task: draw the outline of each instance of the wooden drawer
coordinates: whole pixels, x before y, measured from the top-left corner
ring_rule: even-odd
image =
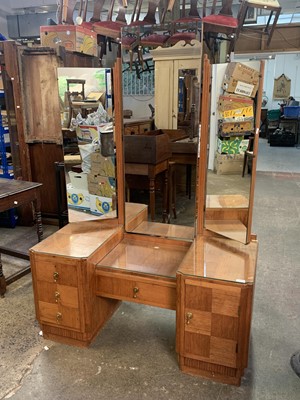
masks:
[[[126,126],[124,129],[124,134],[127,135],[139,134],[140,130],[139,132],[139,125],[133,125],[131,126]]]
[[[151,123],[149,122],[141,124],[140,123],[139,130],[139,134],[143,134],[145,132],[150,131],[151,127]]]
[[[56,303],[61,306],[66,307],[74,308],[78,309],[79,305],[78,294],[78,290],[76,287],[60,285],[53,283],[44,282],[40,282],[38,286],[38,297],[40,301],[45,302],[52,303]]]
[[[96,274],[97,275],[96,286],[96,294],[100,296],[146,304],[163,308],[176,309],[176,283],[171,280],[153,278],[148,278],[123,274],[111,274],[98,270]]]
[[[80,322],[80,318],[79,309],[63,306],[62,304],[45,302],[40,300],[38,301],[40,320],[45,323],[63,327],[79,330],[81,326]]]
[[[77,272],[78,268],[76,261],[73,260],[73,263],[63,262],[65,261],[60,261],[54,257],[41,257],[38,261],[38,268],[36,268],[36,277],[38,281],[43,281],[51,283],[54,283],[71,286],[78,286],[78,276]]]

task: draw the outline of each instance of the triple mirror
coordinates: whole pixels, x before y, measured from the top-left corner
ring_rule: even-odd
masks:
[[[116,159],[119,150],[124,152],[125,203],[133,206],[133,210],[144,206],[146,211],[139,225],[131,226],[129,209],[125,207],[125,229],[130,232],[191,240],[195,236],[196,198],[196,183],[198,179],[199,122],[201,118],[202,43],[194,39],[188,44],[179,41],[169,48],[141,49],[138,45],[135,50],[122,47],[123,67],[122,75],[123,81],[123,148],[116,151],[114,138],[111,70],[106,68],[58,68],[58,76],[63,132],[75,132],[74,137],[80,153],[78,160],[68,153],[70,149],[69,143],[65,143],[65,159],[69,213],[69,222],[85,219],[112,218],[117,217],[117,204]],[[206,198],[204,227],[208,230],[241,242],[246,243],[248,235],[247,228],[251,220],[250,210],[254,176],[249,165],[245,174],[222,174],[215,171],[218,157],[216,134],[219,130],[218,106],[223,92],[222,81],[227,64],[212,65],[210,105],[206,104],[211,115],[208,132],[203,131],[201,135],[209,135],[208,163],[199,165],[207,170],[205,194]],[[144,33],[140,29],[135,31],[123,29],[122,37],[134,34],[139,39]],[[250,67],[260,70],[259,62],[253,62]]]

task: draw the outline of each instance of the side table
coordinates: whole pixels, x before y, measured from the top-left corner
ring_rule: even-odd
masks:
[[[1,179],[0,182],[0,212],[21,206],[28,203],[32,203],[34,209],[38,240],[40,242],[43,238],[43,233],[41,215],[41,210],[40,191],[41,183],[31,182],[19,180]],[[5,279],[1,261],[1,253],[10,255],[11,256],[29,260],[29,255],[20,251],[8,249],[0,246],[0,295],[3,296],[6,290],[6,285],[7,285],[19,279],[26,274],[30,272],[30,266],[26,267],[20,271]]]

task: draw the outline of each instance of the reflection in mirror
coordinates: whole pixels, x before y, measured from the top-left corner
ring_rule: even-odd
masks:
[[[126,231],[171,237],[193,238],[195,233],[195,187],[199,123],[201,62],[201,42],[194,40],[188,44],[182,41],[175,44],[171,47],[158,47],[154,49],[139,46],[129,49],[128,44],[129,38],[139,44],[148,28],[155,29],[160,34],[164,27],[154,27],[124,28],[122,33],[123,57],[124,66],[123,73],[124,138],[126,199],[128,203],[139,203],[147,207],[138,226],[131,227],[127,217]],[[124,118],[130,114],[131,118]]]
[[[210,139],[208,167],[207,175],[205,225],[206,229],[238,241],[244,243],[248,242],[249,210],[253,208],[250,204],[254,187],[252,165],[253,157],[245,158],[245,151],[253,155],[253,149],[258,138],[256,134],[258,109],[260,81],[259,83],[260,67],[259,62],[249,62],[242,64],[233,63],[213,65],[212,72]],[[236,83],[241,85],[244,81],[244,90],[252,90],[246,95],[237,94],[233,87]]]
[[[66,185],[69,223],[84,220],[90,220],[116,217],[116,198],[115,149],[112,116],[111,69],[102,68],[58,68],[58,81],[61,110],[62,129],[64,140],[64,169]]]

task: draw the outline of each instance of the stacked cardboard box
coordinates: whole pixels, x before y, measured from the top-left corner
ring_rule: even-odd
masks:
[[[88,176],[88,190],[90,194],[90,209],[92,213],[102,215],[115,209],[116,190],[115,171],[115,156],[106,157],[102,156],[100,152],[94,152],[91,156],[91,170]]]
[[[253,99],[256,95],[259,84],[259,71],[240,63],[233,62],[228,64],[225,72],[222,86],[224,91],[223,95],[219,97],[218,111],[219,115],[218,126],[217,151],[215,162],[215,169],[218,174],[238,174],[242,172],[244,152],[248,147],[249,141],[248,136],[254,133],[254,103]]]

